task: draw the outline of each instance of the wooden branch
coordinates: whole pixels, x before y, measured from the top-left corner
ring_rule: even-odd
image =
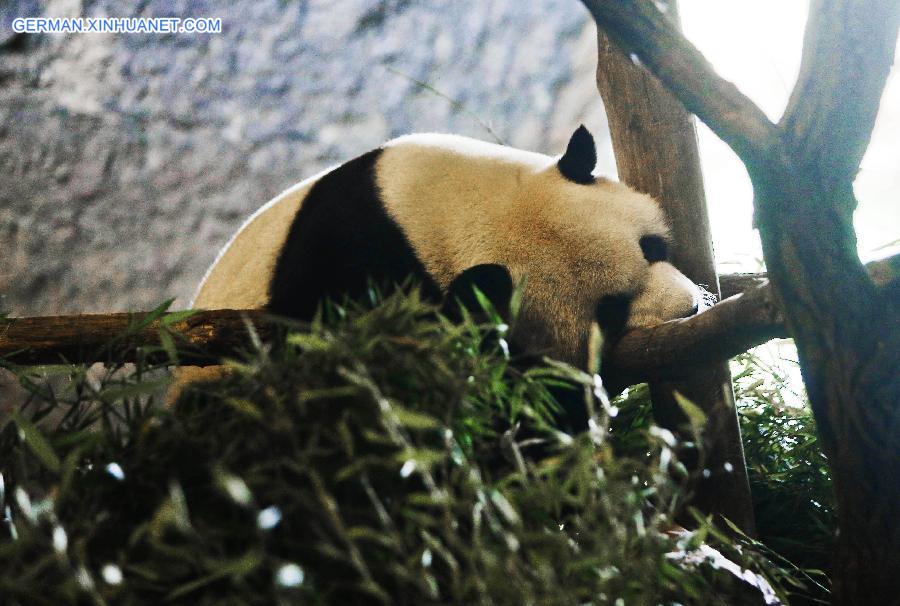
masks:
[[[779,315],[772,302],[768,284],[764,281],[744,293],[740,293],[691,318],[671,321],[654,327],[634,330],[626,334],[614,349],[612,363],[630,378],[630,384],[654,378],[674,378],[685,375],[690,366],[722,361],[775,337],[786,335]],[[116,361],[133,362],[141,355],[150,360],[166,361],[165,352],[161,351],[160,331],[163,327],[159,319],[136,332],[128,329],[145,314],[137,313],[114,313],[65,316],[10,318],[0,328],[0,357],[13,364],[28,365]],[[180,351],[189,355],[184,361],[197,366],[217,364],[224,358],[250,346],[246,322],[251,322],[261,339],[266,340],[272,335],[272,323],[262,310],[200,310],[190,318],[167,325]]]
[[[697,115],[744,160],[764,156],[777,139],[777,128],[758,107],[732,84],[719,76],[702,54],[682,36],[674,22],[657,8],[657,3],[650,0],[582,0],[600,27],[610,35],[614,41],[641,62],[675,94],[689,111]]]
[[[813,165],[819,178],[831,183],[851,182],[855,176],[871,135],[885,82],[892,65],[900,18],[900,4],[895,0],[849,0],[841,2],[830,0],[813,0],[810,5],[799,76],[780,124],[784,130],[786,142],[795,158],[803,165]],[[865,20],[865,27],[860,27],[860,18]]]
[[[616,344],[610,358],[616,374],[623,374],[627,384],[656,380],[670,380],[682,378],[696,368],[724,361],[774,338],[788,336],[781,314],[774,300],[767,281],[727,299],[707,310],[690,318],[670,321],[653,327],[629,331]]]
[[[223,356],[231,355],[250,346],[247,322],[251,322],[261,339],[266,340],[272,335],[272,325],[266,321],[267,314],[259,310],[215,310],[199,312],[189,318],[167,324],[164,319],[154,321],[139,329],[134,329],[147,314],[143,313],[122,313],[12,318],[0,322],[0,357],[13,364],[26,365],[108,362],[135,362],[140,355],[151,361],[167,361],[167,355],[161,348],[160,332],[164,329],[172,335],[180,353],[185,354],[184,361],[194,365],[207,365],[220,363]]]
[[[753,287],[768,283],[768,275],[764,272],[758,273],[742,273],[724,274],[719,276],[720,291],[722,300],[749,290]]]
[[[734,293],[713,307],[692,318],[671,321],[654,327],[632,330],[622,337],[614,349],[610,363],[630,375],[634,383],[653,378],[673,378],[689,372],[689,367],[727,359],[775,337],[787,336],[782,317],[775,306],[765,273],[722,274],[723,294]],[[120,361],[134,362],[140,354],[146,359],[166,361],[164,352],[157,352],[147,356],[147,350],[161,347],[160,332],[164,322],[157,320],[138,330],[131,330],[147,313],[121,313],[9,318],[0,321],[0,357],[13,364],[26,365]],[[165,324],[180,350],[190,357],[183,361],[200,366],[218,364],[224,358],[250,346],[247,322],[251,324],[263,342],[274,335],[274,324],[267,313],[261,310],[200,310],[187,319]],[[900,258],[899,254],[865,265],[877,287],[887,287],[900,280]],[[137,348],[145,348],[144,354],[137,353]]]
[[[610,363],[614,364],[617,373],[623,373],[628,384],[652,380],[677,378],[691,372],[691,368],[731,358],[771,339],[789,336],[783,317],[765,273],[722,274],[720,281],[725,299],[711,308],[691,318],[670,321],[653,327],[629,331],[617,343],[612,353]],[[900,280],[900,253],[893,256],[870,262],[865,266],[875,286],[879,288],[895,287]]]

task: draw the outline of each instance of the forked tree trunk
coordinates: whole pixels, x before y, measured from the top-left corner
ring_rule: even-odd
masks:
[[[598,30],[597,84],[604,102],[620,179],[637,190],[650,194],[661,203],[672,229],[675,245],[672,262],[694,282],[704,286],[718,297],[720,293],[715,264],[696,135],[693,118],[656,78],[611,43],[603,30]],[[673,396],[676,390],[703,409],[707,416],[703,443],[705,458],[702,462],[705,473],[693,468],[697,476],[691,503],[705,513],[724,515],[748,534],[755,535],[752,504],[729,370],[726,360],[696,368],[690,380],[649,384],[656,423],[677,432],[686,420]],[[673,0],[668,10],[674,14],[676,8]]]
[[[865,271],[856,253],[856,240],[851,221],[856,204],[852,184],[870,137],[887,75],[893,62],[900,19],[900,4],[895,0],[811,0],[800,74],[784,116],[777,125],[731,84],[721,79],[653,0],[582,0],[602,28],[627,52],[632,52],[694,113],[735,150],[747,166],[754,187],[756,220],[773,289],[799,351],[802,371],[823,449],[828,458],[837,495],[839,532],[835,557],[833,603],[841,605],[900,605],[900,285],[896,279],[879,287]]]

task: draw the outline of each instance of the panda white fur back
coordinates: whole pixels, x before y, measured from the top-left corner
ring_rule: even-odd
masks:
[[[699,289],[665,260],[668,231],[656,201],[619,183],[590,176],[596,160],[592,136],[581,126],[561,159],[452,135],[420,134],[400,137],[359,158],[299,183],[258,210],[231,240],[206,275],[192,304],[199,308],[262,308],[298,318],[309,318],[322,297],[362,296],[368,278],[396,283],[414,273],[432,295],[446,292],[452,281],[472,267],[486,264],[503,266],[515,281],[527,278],[517,340],[524,349],[578,364],[584,362],[591,322],[609,325],[610,314],[626,327],[645,326],[693,313],[701,299]]]

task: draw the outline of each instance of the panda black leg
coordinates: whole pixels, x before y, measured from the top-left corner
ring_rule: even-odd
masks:
[[[347,163],[321,178],[310,190],[292,224],[271,278],[268,309],[272,313],[309,321],[324,298],[339,302],[344,297],[363,302],[372,283],[382,289],[383,295],[412,277],[419,283],[426,298],[440,300],[440,290],[424,267],[401,227],[388,214],[374,178],[381,150],[374,150]]]
[[[442,313],[451,320],[458,322],[462,320],[461,308],[465,309],[476,321],[487,320],[484,316],[486,311],[478,300],[475,292],[476,288],[481,292],[504,321],[508,321],[513,290],[513,284],[511,276],[506,268],[497,264],[480,264],[467,269],[457,276],[449,285],[442,309]]]

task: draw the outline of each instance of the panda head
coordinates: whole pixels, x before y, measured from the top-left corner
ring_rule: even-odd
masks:
[[[477,285],[502,305],[508,302],[511,283],[524,281],[523,305],[511,338],[520,350],[546,355],[581,366],[586,362],[592,323],[598,323],[609,341],[628,328],[645,327],[696,313],[703,301],[702,290],[669,263],[670,234],[662,211],[654,199],[622,184],[592,175],[597,160],[593,137],[583,125],[572,135],[565,153],[555,161],[535,165],[517,174],[517,191],[512,209],[502,220],[504,233],[496,233],[490,263],[475,266],[476,271],[463,271],[447,290],[456,294]]]

